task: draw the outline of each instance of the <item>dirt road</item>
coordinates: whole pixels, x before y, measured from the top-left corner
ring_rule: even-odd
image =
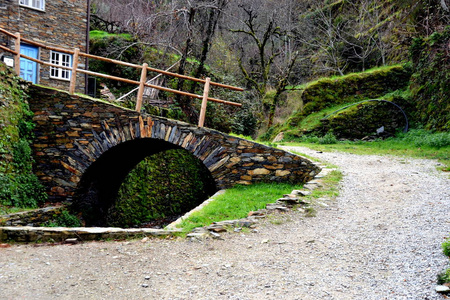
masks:
[[[450,232],[450,182],[448,175],[435,171],[438,162],[381,156],[361,156],[337,153],[319,153],[305,149],[296,149],[337,165],[344,174],[340,196],[320,209],[316,217],[308,218],[296,211],[283,216],[266,218],[259,226],[256,233],[250,232],[225,234],[222,240],[208,240],[201,242],[193,242],[185,239],[111,242],[92,242],[75,245],[44,246],[16,245],[0,250],[0,299],[443,299],[434,290],[436,274],[448,266],[448,260],[442,253],[440,244]]]

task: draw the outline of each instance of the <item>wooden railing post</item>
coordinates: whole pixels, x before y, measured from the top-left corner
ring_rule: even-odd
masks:
[[[210,89],[210,78],[208,77],[205,82],[203,97],[202,101],[200,114],[199,119],[198,127],[203,127],[205,119],[206,113],[207,104],[209,91]]]
[[[139,88],[137,96],[136,106],[135,110],[138,112],[140,112],[142,105],[143,96],[145,87],[145,83],[147,79],[147,70],[148,64],[146,63],[145,62],[142,66],[141,76],[140,81]]]
[[[20,33],[16,33],[15,36],[15,50],[17,54],[15,55],[14,60],[15,71],[18,76],[20,75],[20,48],[21,38]]]
[[[69,92],[72,96],[74,94],[76,86],[76,79],[78,64],[79,51],[81,51],[77,48],[75,48],[73,58],[72,65],[71,77],[70,82]]]

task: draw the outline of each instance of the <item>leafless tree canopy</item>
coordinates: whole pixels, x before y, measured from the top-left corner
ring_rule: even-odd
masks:
[[[431,34],[436,28],[435,24],[449,24],[449,0],[438,0],[420,1],[406,0],[387,6],[381,1],[369,0],[334,1],[300,0],[92,0],[92,12],[96,19],[104,23],[108,30],[130,33],[140,41],[164,51],[178,54],[181,58],[178,70],[179,74],[186,72],[186,63],[188,56],[200,62],[194,71],[194,76],[205,76],[205,65],[220,65],[223,69],[237,70],[240,74],[233,74],[236,78],[240,77],[250,87],[256,89],[262,96],[268,88],[277,89],[284,85],[301,81],[303,76],[311,76],[315,74],[343,74],[349,71],[363,70],[370,67],[386,64],[388,56],[406,44],[414,29],[407,21],[411,14],[417,17],[425,34]],[[395,9],[401,7],[405,13],[404,17],[395,15]],[[394,22],[395,18],[402,19],[402,25]]]

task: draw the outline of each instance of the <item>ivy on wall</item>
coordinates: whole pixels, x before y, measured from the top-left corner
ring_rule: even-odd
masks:
[[[23,207],[36,207],[45,201],[47,197],[42,186],[35,175],[32,172],[32,151],[30,147],[30,143],[33,137],[32,131],[34,127],[32,120],[33,113],[30,110],[26,99],[27,97],[24,91],[24,82],[12,73],[4,64],[0,63],[0,188],[0,205],[6,206]]]
[[[450,91],[450,26],[448,26],[441,32],[436,32],[428,38],[418,38],[414,39],[410,51],[413,64],[414,74],[411,81],[411,89],[414,100],[416,104],[416,109],[413,115],[418,122],[424,125],[424,128],[430,130],[445,131],[450,129],[450,103],[449,99]]]

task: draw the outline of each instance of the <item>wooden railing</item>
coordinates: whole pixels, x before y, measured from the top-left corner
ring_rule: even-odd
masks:
[[[75,90],[77,73],[84,73],[92,76],[96,76],[119,81],[131,84],[135,84],[139,86],[137,94],[136,107],[136,111],[140,111],[142,106],[142,101],[145,87],[148,87],[160,90],[191,97],[193,98],[202,99],[201,109],[200,113],[198,126],[203,128],[206,113],[207,101],[211,101],[236,106],[242,106],[242,104],[209,97],[210,86],[215,86],[229,89],[237,91],[243,91],[242,88],[224,84],[213,82],[209,78],[203,79],[196,78],[158,69],[150,67],[145,63],[138,65],[121,61],[80,52],[78,48],[71,50],[63,48],[50,46],[37,42],[28,39],[22,38],[20,33],[14,34],[5,30],[0,27],[1,32],[15,39],[14,50],[8,48],[0,44],[0,49],[8,52],[14,54],[14,67],[17,74],[20,75],[20,58],[22,57],[31,61],[47,66],[71,71],[71,75],[69,89],[69,94],[74,94]],[[94,59],[125,66],[137,69],[141,69],[141,75],[139,81],[109,75],[78,68],[78,63],[79,57],[84,57]],[[204,84],[204,90],[203,95],[199,95],[147,83],[147,72],[150,71],[187,80],[198,82]],[[71,67],[67,67],[50,63],[39,60],[20,53],[20,47],[21,42],[25,43],[45,49],[69,54],[73,56]]]

